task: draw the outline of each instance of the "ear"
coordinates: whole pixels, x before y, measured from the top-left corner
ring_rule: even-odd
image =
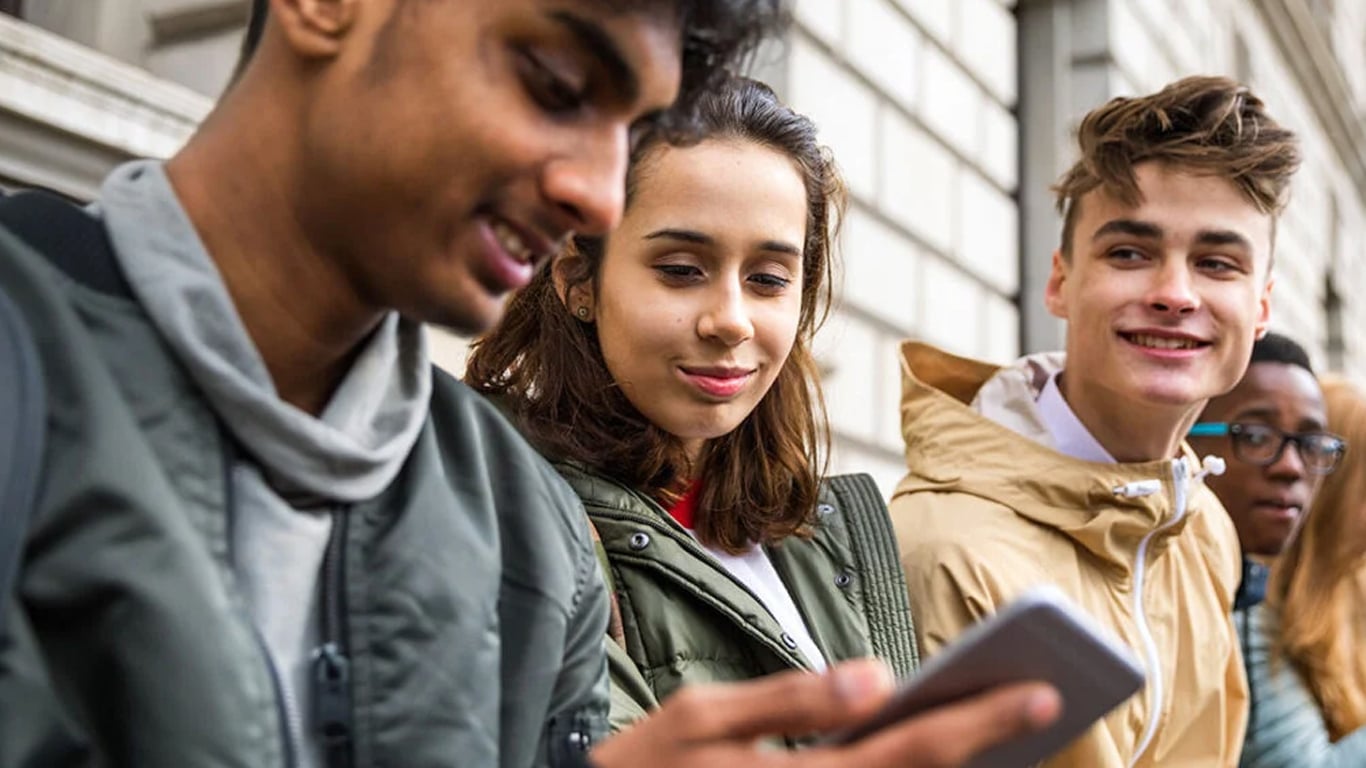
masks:
[[[1047,309],[1054,316],[1065,320],[1068,316],[1068,310],[1066,298],[1064,292],[1064,286],[1070,275],[1070,265],[1059,250],[1055,250],[1052,255],[1052,266],[1050,275],[1045,287],[1044,303]]]
[[[270,12],[292,50],[306,58],[331,58],[338,54],[342,41],[355,26],[361,0],[271,0]]]
[[[1255,338],[1259,340],[1265,337],[1268,332],[1271,318],[1271,296],[1274,285],[1274,278],[1268,277],[1259,297],[1259,307],[1257,320],[1254,326],[1255,332]]]
[[[571,315],[584,322],[591,322],[595,316],[594,293],[591,279],[578,283],[570,288],[569,282],[570,276],[582,273],[584,257],[573,250],[569,249],[555,257],[550,267],[556,293]]]

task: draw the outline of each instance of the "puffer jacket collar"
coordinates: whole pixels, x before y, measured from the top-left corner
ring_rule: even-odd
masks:
[[[813,668],[801,652],[780,642],[785,631],[756,595],[733,576],[654,500],[609,478],[594,474],[577,465],[561,463],[555,466],[583,501],[609,559],[625,558],[640,566],[651,568],[674,583],[681,590],[708,603],[758,643],[795,668]],[[823,652],[829,652],[814,630],[813,637]]]
[[[708,606],[701,614],[721,619],[720,623],[686,628],[715,641],[726,625],[747,638],[753,676],[783,669],[813,669],[811,664],[757,595],[733,576],[653,499],[616,481],[575,464],[560,463],[555,466],[579,496],[599,536],[604,553],[611,561],[609,581],[615,571],[630,582],[649,572],[655,581],[669,584],[665,591]],[[823,487],[809,537],[792,537],[766,549],[770,561],[787,588],[811,636],[828,663],[878,654],[901,657],[914,667],[916,654],[911,617],[883,614],[895,609],[887,598],[874,596],[889,584],[864,584],[865,579],[882,578],[867,558],[872,555],[866,543],[861,557],[853,543],[854,534],[871,535],[868,507],[855,510],[856,501],[839,498],[829,478]],[[621,605],[628,648],[635,652],[659,652],[648,639],[630,637],[644,607],[635,600]],[[874,643],[869,610],[888,626],[907,628],[907,638],[890,638],[881,652]],[[896,568],[895,544],[888,529],[885,554]],[[890,587],[904,593],[905,587],[898,570]],[[662,615],[652,605],[647,612],[658,618]],[[901,648],[890,648],[893,642],[905,643]]]
[[[1134,569],[1140,544],[1152,534],[1149,551],[1159,550],[1170,537],[1180,534],[1193,514],[1202,512],[1213,496],[1195,493],[1201,477],[1200,461],[1185,443],[1178,458],[1151,462],[1103,464],[1078,460],[1054,450],[1047,427],[1040,419],[1034,400],[1043,384],[1064,363],[1061,354],[1031,356],[1006,369],[949,354],[922,343],[908,342],[902,346],[903,396],[900,409],[909,473],[895,492],[950,491],[978,496],[1007,506],[1026,519],[1059,531],[1108,566],[1127,574]],[[1178,503],[1184,495],[1191,498],[1188,506]]]

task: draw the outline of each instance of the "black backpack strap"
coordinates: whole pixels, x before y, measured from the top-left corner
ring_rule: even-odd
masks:
[[[0,444],[0,637],[4,637],[8,602],[13,590],[34,504],[43,453],[45,433],[46,401],[39,359],[29,328],[19,310],[0,286]]]
[[[919,666],[918,648],[906,581],[902,570],[895,534],[885,502],[873,479],[867,473],[829,477],[825,485],[834,495],[849,532],[850,545],[860,571],[864,610],[868,622],[871,643],[877,656],[888,663],[899,681],[910,678]]]
[[[45,442],[46,395],[37,350],[24,317],[0,285],[0,392],[0,606],[7,602],[13,590],[33,509]],[[80,206],[53,193],[32,191],[0,197],[0,226],[32,248],[73,280],[101,293],[131,297],[131,289],[118,265],[103,224]],[[4,634],[5,610],[0,609],[0,635]]]
[[[53,193],[37,191],[26,191],[0,199],[0,227],[7,229],[75,281],[97,291],[118,296],[131,296],[131,289],[117,262],[103,223],[81,207]]]

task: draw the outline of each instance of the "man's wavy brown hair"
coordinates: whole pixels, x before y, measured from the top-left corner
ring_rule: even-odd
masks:
[[[833,292],[831,276],[838,226],[845,202],[844,186],[829,152],[818,143],[813,122],[782,104],[766,84],[736,77],[704,94],[697,103],[692,127],[687,133],[653,132],[634,150],[627,176],[626,211],[658,151],[712,140],[752,142],[790,157],[805,183],[807,204],[806,238],[802,258],[801,310],[794,346],[769,391],[735,431],[707,442],[697,466],[691,466],[681,441],[650,423],[629,401],[607,371],[594,324],[577,321],[562,301],[549,268],[511,298],[501,324],[473,345],[465,379],[470,386],[498,401],[532,443],[552,460],[573,461],[639,490],[666,506],[677,500],[692,477],[704,478],[694,528],[700,541],[736,554],[757,543],[772,543],[809,531],[829,446],[828,421],[811,346],[812,337],[828,313]],[[595,291],[606,247],[605,239],[577,237],[561,272],[565,291],[592,281]]]
[[[1154,161],[1188,172],[1227,179],[1262,213],[1278,216],[1287,202],[1289,182],[1302,160],[1295,134],[1274,121],[1267,113],[1263,101],[1238,82],[1224,77],[1192,76],[1171,83],[1158,92],[1142,97],[1116,98],[1085,115],[1076,134],[1081,156],[1053,187],[1059,212],[1064,216],[1060,252],[1070,258],[1079,200],[1098,186],[1130,206],[1142,203],[1134,169],[1140,163]]]

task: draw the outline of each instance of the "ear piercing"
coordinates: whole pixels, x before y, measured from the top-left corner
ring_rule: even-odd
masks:
[[[585,306],[580,306],[576,309],[575,313],[579,319],[584,320],[588,319],[589,313],[589,309]]]

